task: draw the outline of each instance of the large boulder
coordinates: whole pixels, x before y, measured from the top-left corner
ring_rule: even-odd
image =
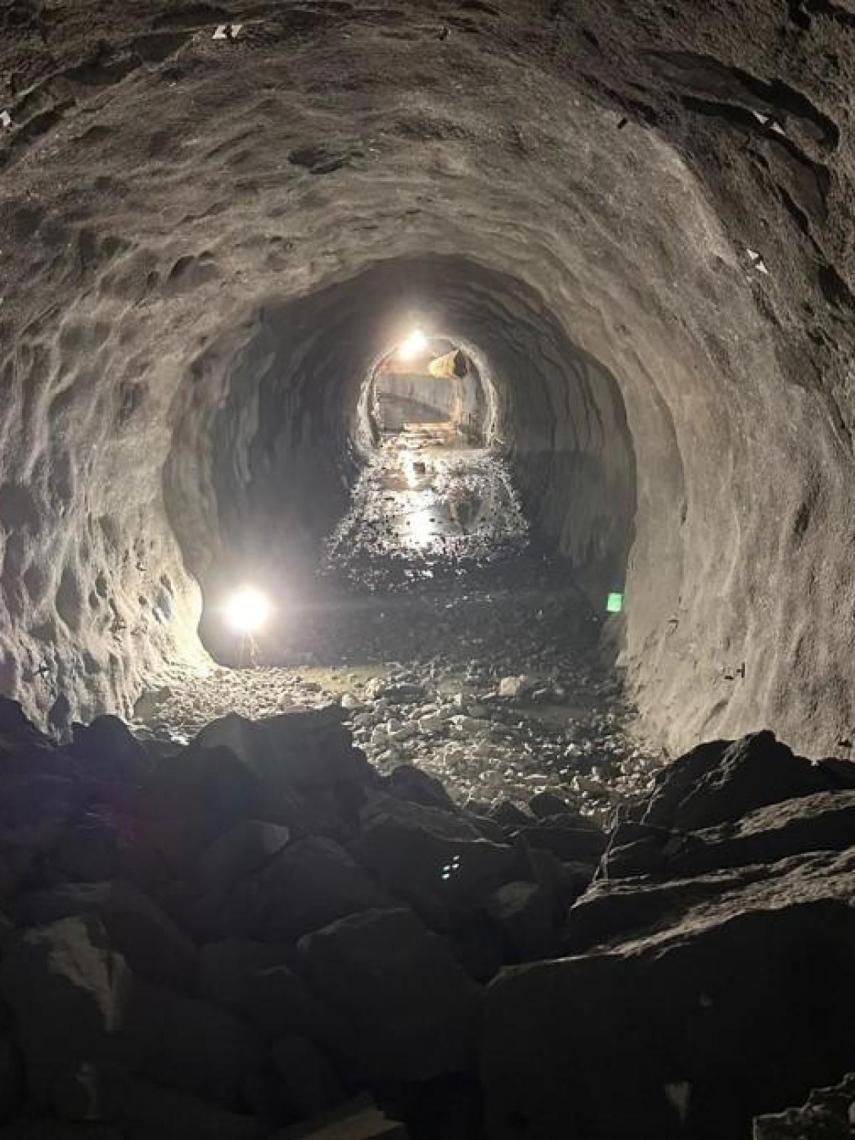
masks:
[[[518,828],[513,833],[513,838],[535,849],[548,851],[563,862],[576,863],[596,863],[607,847],[607,836],[597,825],[581,817],[568,815],[552,817],[546,821]]]
[[[817,868],[818,872],[834,864],[838,856],[833,853],[819,853],[811,856],[778,861],[772,865],[755,864],[733,869],[719,870],[688,878],[663,879],[650,875],[639,875],[628,878],[601,878],[592,883],[575,901],[567,913],[562,943],[565,954],[573,954],[670,923],[695,906],[742,889],[755,882],[790,874],[794,868]]]
[[[250,1028],[227,1011],[213,1004],[136,980],[128,1000],[122,1037],[122,1050],[129,1070],[146,1080],[230,1109],[239,1105],[242,1082],[260,1067],[263,1052],[257,1037]]]
[[[201,854],[219,836],[240,820],[258,817],[262,796],[258,781],[253,771],[228,748],[195,746],[183,749],[160,762],[144,783],[140,798],[140,829],[143,840],[157,852],[172,873],[182,875],[190,872]]]
[[[855,1064],[855,910],[851,905],[855,850],[820,860],[794,860],[787,873],[749,881],[712,898],[681,899],[673,915],[663,914],[646,931],[630,930],[583,955],[507,969],[487,988],[481,1052],[490,1140],[553,1140],[558,1136],[583,1136],[588,1140],[646,1140],[650,1137],[748,1137],[752,1115],[798,1102],[813,1087],[829,1083]]]
[[[290,831],[286,827],[266,821],[248,819],[239,821],[215,840],[199,859],[197,875],[202,887],[209,890],[228,888],[240,879],[262,869],[290,840]]]
[[[55,1098],[55,1113],[70,1122],[84,1122],[92,1128],[92,1121],[104,1121],[120,1129],[123,1140],[148,1140],[156,1136],[160,1140],[260,1140],[268,1131],[258,1119],[228,1110],[191,1096],[134,1077],[117,1067],[96,1068],[88,1067],[71,1076]]]
[[[454,813],[458,810],[455,806],[454,802],[442,783],[435,777],[411,764],[402,764],[393,769],[384,785],[391,795],[403,800]]]
[[[79,762],[80,771],[87,779],[109,787],[116,784],[138,785],[149,772],[150,760],[142,743],[136,739],[122,720],[114,716],[106,715],[95,718],[89,725],[72,724],[72,741],[66,751]]]
[[[188,1095],[134,1078],[119,1077],[109,1083],[104,1107],[109,1119],[119,1127],[124,1140],[237,1140],[261,1140],[268,1133],[264,1124],[255,1117],[233,1112]]]
[[[645,823],[674,830],[692,831],[735,820],[753,809],[785,800],[829,790],[839,786],[839,781],[821,765],[795,755],[769,731],[761,731],[732,742],[716,741],[703,744],[674,761],[656,775],[654,789],[643,818]]]
[[[602,870],[610,878],[644,874],[672,877],[694,876],[716,869],[772,861],[811,851],[842,850],[851,845],[855,831],[855,789],[812,794],[755,809],[733,822],[686,834],[672,833],[641,823],[626,822],[618,827],[612,837]]]
[[[75,776],[73,772],[62,774],[56,772],[35,770],[27,773],[10,776],[2,780],[2,795],[0,799],[0,831],[9,834],[54,823],[65,823],[80,813],[85,805],[87,794],[86,788]]]
[[[188,985],[196,970],[196,951],[193,945],[158,906],[128,881],[115,880],[101,883],[64,883],[45,890],[19,894],[13,912],[21,925],[41,925],[74,915],[97,915],[103,923],[112,946],[120,952],[134,972],[145,978],[180,988]]]
[[[115,1060],[118,1037],[124,1026],[133,980],[123,957],[111,949],[104,927],[95,915],[77,915],[19,933],[8,941],[0,969],[0,991],[14,1014],[19,1040],[25,1057],[28,1088],[36,1103],[47,1103],[54,1083],[83,1064]]]
[[[364,786],[378,779],[362,753],[353,746],[351,734],[342,722],[343,712],[337,705],[322,709],[291,712],[254,722],[233,714],[211,723],[196,738],[194,746],[206,749],[217,746],[228,748],[253,772],[263,790],[261,802],[263,818],[288,825],[297,835],[314,829],[332,835],[347,831],[353,824],[364,796]]]
[[[855,790],[817,793],[759,808],[744,816],[735,824],[706,829],[696,833],[684,845],[678,845],[668,860],[676,873],[696,874],[717,867],[734,867],[756,862],[768,862],[804,852],[827,850],[845,850],[855,838]]]
[[[90,809],[63,831],[50,852],[50,871],[55,877],[78,882],[95,882],[119,876],[122,859],[122,842],[114,820],[106,811]]]
[[[290,1034],[276,1041],[272,1050],[272,1056],[279,1083],[279,1090],[291,1118],[302,1119],[315,1116],[346,1099],[345,1089],[326,1057],[310,1039]]]
[[[528,802],[528,807],[533,816],[540,820],[546,820],[556,817],[565,817],[569,816],[581,819],[580,815],[565,799],[550,791],[541,791],[532,796]]]
[[[538,884],[524,881],[512,881],[497,888],[486,900],[485,907],[487,913],[501,931],[509,950],[507,961],[523,961],[546,957],[558,949],[557,942],[559,926],[558,916],[552,900],[545,890]]]
[[[248,902],[252,936],[263,941],[289,941],[347,915],[389,905],[389,897],[365,873],[345,850],[332,840],[324,837],[309,837],[289,844],[257,874],[238,885],[235,892]]]
[[[449,923],[448,913],[471,907],[498,885],[515,877],[516,853],[512,847],[481,838],[475,825],[462,817],[430,807],[386,797],[363,811],[361,835],[350,847],[354,856],[394,893],[408,902],[432,925]]]
[[[400,910],[377,910],[343,919],[302,939],[299,945],[303,973],[314,989],[345,1018],[353,1030],[361,1073],[370,1080],[394,1079],[420,1081],[467,1068],[471,1064],[481,989],[464,973],[443,941],[427,929],[410,911]]]
[[[756,1118],[754,1122],[753,1140],[851,1140],[855,1132],[855,1073],[850,1073],[835,1086],[812,1091],[805,1104],[799,1107]]]
[[[266,1038],[272,1039],[289,1034],[297,1034],[310,1038],[330,1052],[348,1052],[351,1046],[346,1025],[324,1005],[287,963],[287,950],[280,945],[240,940],[226,940],[204,946],[201,951],[199,983],[201,995],[242,1017]]]

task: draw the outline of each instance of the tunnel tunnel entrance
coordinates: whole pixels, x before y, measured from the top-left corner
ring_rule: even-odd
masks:
[[[359,401],[361,436],[372,444],[363,451],[364,466],[353,489],[350,506],[326,544],[325,572],[342,576],[354,587],[367,586],[373,591],[412,585],[449,573],[459,575],[477,564],[485,565],[521,550],[528,542],[528,528],[508,463],[494,440],[494,409],[497,397],[489,371],[482,375],[473,357],[446,335],[427,335],[417,327],[373,365],[365,379]]]
[[[416,552],[424,563],[441,549],[445,555],[422,568],[457,574],[465,560],[493,562],[495,553],[528,542],[536,553],[553,559],[598,612],[609,592],[622,589],[636,512],[635,457],[622,395],[614,377],[574,345],[560,316],[525,282],[463,257],[391,258],[290,302],[272,301],[247,316],[200,353],[176,405],[173,449],[165,467],[165,500],[188,568],[203,589],[202,641],[222,664],[237,665],[246,657],[222,613],[234,590],[249,584],[271,598],[273,615],[263,637],[266,659],[282,659],[278,647],[308,615],[318,613],[342,584],[319,571],[330,536],[350,568],[368,549],[344,536],[354,503],[378,473],[377,457],[384,452],[404,484],[386,489],[392,496],[427,495],[407,528],[377,510],[371,531],[388,539],[383,575],[394,565],[400,582],[422,580],[421,572],[406,576]],[[414,354],[421,371],[401,372],[401,349],[415,328],[428,330]],[[432,409],[432,422],[407,420],[405,410]],[[401,440],[404,425],[420,424]]]
[[[354,712],[356,739],[381,770],[410,761],[451,782],[457,792],[520,795],[534,777],[558,788],[568,771],[568,757],[606,752],[611,776],[636,747],[617,727],[622,707],[600,644],[608,593],[622,590],[636,511],[635,456],[620,385],[609,372],[575,345],[568,330],[571,313],[557,313],[525,282],[466,258],[433,256],[385,260],[294,301],[268,303],[200,355],[186,390],[164,485],[176,532],[205,599],[200,634],[217,661],[216,680],[185,687],[181,702],[168,700],[159,713],[188,726],[212,716],[211,693],[224,692],[254,716],[284,702],[334,694]],[[647,779],[643,764],[628,764],[627,779]]]
[[[477,367],[461,347],[442,337],[428,337],[419,329],[415,329],[405,340],[377,364],[370,380],[370,412],[378,434],[387,435],[405,430],[408,425],[433,425],[444,428],[449,445],[456,441],[483,446],[487,435],[487,401]]]

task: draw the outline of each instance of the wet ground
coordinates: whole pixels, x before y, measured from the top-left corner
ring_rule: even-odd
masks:
[[[324,573],[359,589],[388,592],[442,577],[453,578],[506,560],[527,548],[528,528],[506,464],[487,450],[469,447],[448,424],[415,424],[385,438],[375,462],[367,467],[353,492],[351,508],[334,533],[327,547]]]
[[[612,671],[602,666],[597,647],[604,615],[595,613],[569,577],[565,566],[533,550],[508,469],[497,456],[467,447],[445,427],[419,424],[386,440],[354,490],[350,511],[331,537],[322,569],[327,584],[325,605],[305,610],[289,644],[277,648],[279,664],[240,670],[216,669],[144,699],[138,717],[159,734],[189,737],[212,718],[233,711],[258,718],[292,707],[342,703],[358,743],[382,770],[412,762],[439,777],[459,800],[526,802],[536,791],[551,790],[573,800],[583,811],[602,817],[644,792],[663,757],[651,753],[633,731],[634,719]]]

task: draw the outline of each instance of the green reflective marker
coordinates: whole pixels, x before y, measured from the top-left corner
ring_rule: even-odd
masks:
[[[610,613],[618,613],[622,611],[623,605],[623,594],[618,592],[614,592],[608,594],[606,610]]]

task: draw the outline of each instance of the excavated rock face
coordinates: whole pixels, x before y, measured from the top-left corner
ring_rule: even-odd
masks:
[[[648,723],[671,744],[770,724],[800,748],[827,750],[849,726],[851,425],[851,83],[854,13],[843,3],[670,4],[525,0],[209,5],[98,0],[51,6],[19,0],[4,9],[0,57],[8,83],[0,142],[0,270],[4,284],[0,323],[0,535],[2,539],[2,686],[42,715],[66,692],[54,718],[128,704],[151,677],[202,652],[195,630],[201,606],[240,576],[285,578],[296,591],[310,574],[317,540],[339,514],[356,468],[360,382],[418,314],[420,323],[466,347],[496,392],[496,432],[513,464],[535,530],[570,559],[594,595],[626,585],[625,660]],[[241,22],[237,38],[213,38],[218,23]]]

